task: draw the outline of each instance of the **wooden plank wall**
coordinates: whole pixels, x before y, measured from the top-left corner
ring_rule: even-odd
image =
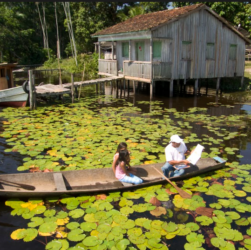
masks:
[[[168,61],[168,58],[172,57],[172,79],[195,78],[205,78],[228,77],[233,77],[234,73],[238,76],[243,76],[245,60],[245,41],[221,22],[208,12],[205,10],[201,10],[159,28],[153,32],[153,38],[162,37],[166,37],[171,45],[169,48],[164,48],[168,45],[163,43],[162,48],[163,53],[161,60]],[[184,46],[182,45],[182,41],[191,41],[192,45],[190,49],[187,53],[191,53],[191,60],[182,60],[182,49],[184,55]],[[206,53],[207,43],[214,43],[214,59],[206,59]],[[230,44],[237,44],[237,53],[236,60],[229,60],[229,52]]]

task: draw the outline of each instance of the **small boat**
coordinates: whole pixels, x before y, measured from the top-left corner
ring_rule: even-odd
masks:
[[[48,172],[25,173],[11,174],[4,174],[0,175],[0,196],[5,197],[38,197],[53,196],[65,194],[74,195],[85,193],[94,193],[110,191],[128,190],[137,187],[139,188],[154,184],[159,184],[167,182],[154,168],[161,171],[161,168],[165,163],[158,163],[156,164],[151,164],[138,166],[134,166],[137,170],[137,176],[141,177],[144,181],[142,184],[134,185],[120,182],[115,177],[112,168],[78,170],[72,171]],[[200,174],[218,169],[224,166],[226,162],[222,159],[218,157],[210,158],[200,159],[196,164],[187,169],[183,176],[169,178],[172,180],[180,180],[195,176]]]
[[[0,90],[0,106],[17,107],[25,107],[28,99],[28,94],[23,90],[23,86],[17,86],[19,87],[14,87],[2,90]]]

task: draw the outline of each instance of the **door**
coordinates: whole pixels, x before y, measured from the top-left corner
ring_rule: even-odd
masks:
[[[144,49],[144,42],[137,42],[136,45],[136,60],[139,61],[143,61],[145,60],[144,57],[145,59],[144,54],[145,56]]]

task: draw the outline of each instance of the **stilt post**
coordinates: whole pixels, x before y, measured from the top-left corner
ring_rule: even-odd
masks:
[[[71,74],[71,84],[72,82],[71,88],[72,102],[73,104],[74,102],[74,76],[75,75]]]
[[[195,80],[194,91],[194,95],[197,95],[198,89],[198,79]]]
[[[220,85],[220,78],[217,78],[216,89],[216,94],[217,96],[219,91]]]
[[[133,90],[134,96],[136,92],[135,81],[133,81]]]
[[[169,96],[172,97],[173,97],[173,79],[170,80],[169,92]]]

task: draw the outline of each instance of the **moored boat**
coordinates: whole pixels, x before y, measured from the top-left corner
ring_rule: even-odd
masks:
[[[28,94],[25,92],[24,91],[22,86],[17,86],[19,87],[7,88],[9,89],[0,90],[0,106],[17,107],[25,107],[28,99]]]
[[[133,187],[142,187],[153,184],[165,183],[166,182],[158,172],[154,168],[154,167],[160,170],[164,163],[159,163],[155,164],[152,164],[134,167],[137,168],[137,176],[141,177],[144,181],[142,184],[136,185],[122,183],[116,179],[111,168],[78,170],[72,171],[30,173],[4,174],[0,175],[0,196],[5,197],[29,197],[52,196],[66,194],[70,194],[74,195],[84,193],[89,193],[110,191],[127,190]],[[212,158],[200,159],[197,164],[187,168],[183,176],[169,178],[173,181],[184,179],[221,168],[221,167],[225,166],[225,161],[218,157],[218,161]]]
[[[16,63],[0,63],[0,106],[17,107],[25,107],[28,99],[28,95],[24,90],[23,86],[21,86],[15,87],[13,75],[13,70],[16,66]]]

